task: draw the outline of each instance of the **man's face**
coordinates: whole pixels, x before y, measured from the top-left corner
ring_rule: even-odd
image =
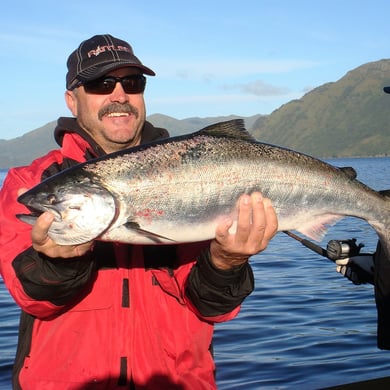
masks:
[[[128,147],[135,146],[140,143],[142,127],[145,121],[146,113],[143,93],[131,94],[127,94],[122,87],[121,83],[117,82],[113,91],[108,94],[94,94],[86,92],[83,85],[72,91],[66,91],[65,96],[68,107],[77,119],[80,126],[91,135],[98,144],[108,153],[124,149]],[[133,75],[140,74],[139,69],[132,67],[126,67],[110,72],[105,76],[122,77]]]

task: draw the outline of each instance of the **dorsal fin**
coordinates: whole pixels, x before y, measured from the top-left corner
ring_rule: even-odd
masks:
[[[348,167],[340,167],[339,169],[345,173],[350,179],[356,179],[357,175],[357,174],[356,170],[352,167],[350,167],[346,166]]]
[[[380,194],[386,197],[390,198],[390,189],[386,190],[377,191],[380,193]]]
[[[245,129],[244,120],[240,119],[235,119],[230,121],[220,122],[216,123],[206,127],[201,130],[197,132],[197,134],[218,137],[232,138],[242,140],[250,141],[252,142],[257,140]]]

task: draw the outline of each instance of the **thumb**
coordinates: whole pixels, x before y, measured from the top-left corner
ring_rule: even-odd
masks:
[[[233,221],[232,218],[227,217],[220,222],[216,228],[216,234],[215,232],[216,238],[222,239],[226,238],[229,234],[229,230],[232,226],[233,225]]]
[[[36,222],[32,229],[31,234],[32,241],[33,243],[38,245],[42,245],[46,242],[48,238],[48,234],[50,227],[51,223],[53,222],[54,218],[53,214],[49,213],[50,212],[46,212],[39,216],[39,217]]]

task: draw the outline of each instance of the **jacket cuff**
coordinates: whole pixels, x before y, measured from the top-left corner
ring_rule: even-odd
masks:
[[[224,288],[228,285],[235,285],[239,284],[243,276],[245,276],[248,267],[250,267],[248,263],[245,263],[239,266],[232,267],[231,269],[223,270],[215,267],[212,263],[211,259],[210,250],[202,252],[198,259],[197,265],[199,266],[199,271],[201,275],[205,282],[216,287]]]
[[[16,275],[22,285],[25,292],[33,299],[40,301],[49,301],[58,306],[62,306],[71,301],[89,284],[95,272],[95,266],[90,252],[83,256],[69,259],[53,259],[37,252],[31,247],[15,258],[13,265]]]
[[[229,270],[222,270],[218,269],[212,265],[209,251],[205,251],[198,257],[198,261],[192,269],[188,279],[186,294],[192,303],[203,316],[208,317],[213,317],[225,314],[230,312],[240,305],[245,298],[254,290],[254,279],[252,270],[249,264],[247,263]]]

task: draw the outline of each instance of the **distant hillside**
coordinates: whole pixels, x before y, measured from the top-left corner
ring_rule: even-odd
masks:
[[[264,142],[281,145],[319,157],[341,157],[390,155],[390,95],[384,94],[382,90],[383,86],[390,85],[390,60],[386,59],[363,65],[349,72],[338,81],[325,84],[311,91],[298,100],[294,100],[282,106],[269,115],[256,115],[244,118],[248,130],[258,139]],[[29,164],[33,159],[56,147],[52,135],[56,122],[53,121],[40,128],[27,133],[21,137],[10,140],[0,140],[0,168]],[[147,119],[157,126],[167,128],[172,136],[196,131],[210,124],[239,117],[235,115],[204,118],[197,117],[180,120],[161,114],[153,114]]]
[[[28,164],[34,159],[45,154],[49,151],[58,147],[53,137],[53,132],[57,121],[53,121],[40,128],[29,132],[20,137],[9,140],[0,140],[0,169],[7,169],[13,166],[19,166]],[[156,126],[168,129],[171,135],[174,136],[189,133],[196,131],[213,123],[230,120],[236,118],[240,118],[244,119],[248,130],[252,126],[261,115],[257,115],[249,117],[230,116],[226,116],[203,118],[191,118],[180,120],[160,114],[155,114],[147,117],[147,119]]]
[[[311,91],[300,99],[292,101],[284,105],[267,117],[261,117],[253,126],[253,133],[256,138],[263,141],[286,146],[312,155],[325,157],[372,156],[390,155],[390,95],[383,93],[383,86],[390,85],[390,60],[383,60],[363,65],[348,73],[338,81],[325,84]]]
[[[9,140],[0,140],[0,168],[5,169],[14,166],[18,166],[27,164],[33,160],[33,159],[46,153],[50,150],[58,147],[53,138],[53,130],[56,123],[55,121],[49,123],[42,127],[27,133],[20,137]]]

